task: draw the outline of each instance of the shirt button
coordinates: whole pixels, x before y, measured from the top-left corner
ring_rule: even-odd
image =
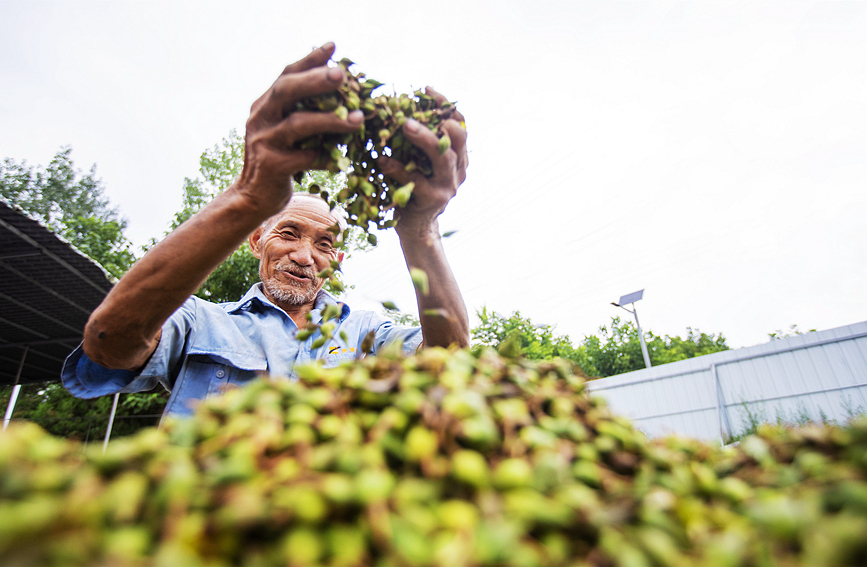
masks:
[[[216,372],[216,376],[219,378],[223,378],[225,375],[225,371],[221,369]]]

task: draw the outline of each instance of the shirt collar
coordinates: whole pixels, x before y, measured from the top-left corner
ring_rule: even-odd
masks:
[[[262,283],[258,282],[251,287],[239,301],[225,305],[229,313],[236,313],[243,310],[249,310],[254,302],[270,308],[281,309],[269,300],[262,290]],[[327,305],[332,304],[342,305],[342,312],[339,321],[341,322],[347,318],[350,313],[350,309],[348,305],[337,301],[333,296],[322,288],[318,293],[313,306],[314,319],[321,318],[321,312]]]

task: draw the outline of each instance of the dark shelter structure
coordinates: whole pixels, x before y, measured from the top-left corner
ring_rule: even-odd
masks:
[[[64,359],[81,340],[83,329],[88,317],[106,295],[112,284],[104,270],[93,261],[16,207],[0,200],[0,384],[10,385],[59,380]]]

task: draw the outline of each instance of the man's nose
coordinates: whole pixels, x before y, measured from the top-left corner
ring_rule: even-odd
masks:
[[[302,266],[309,266],[313,265],[313,254],[312,245],[303,240],[298,242],[296,247],[290,253],[289,258],[299,265]]]

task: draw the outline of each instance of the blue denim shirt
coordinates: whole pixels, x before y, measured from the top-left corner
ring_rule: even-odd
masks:
[[[360,357],[362,342],[369,331],[375,331],[374,352],[393,341],[402,341],[406,354],[414,353],[422,342],[421,328],[399,326],[375,313],[367,311],[351,312],[348,306],[343,304],[333,339],[318,349],[312,349],[312,342],[320,336],[317,332],[301,343],[294,338],[298,328],[286,312],[271,303],[261,290],[261,284],[255,284],[239,302],[215,304],[193,297],[189,298],[163,325],[161,339],[155,351],[141,372],[107,369],[90,360],[80,346],[66,359],[62,373],[62,382],[69,392],[78,398],[93,398],[118,392],[127,393],[148,391],[161,384],[172,393],[164,413],[173,417],[191,415],[195,402],[217,394],[234,385],[242,385],[262,373],[298,379],[293,370],[296,365],[322,360],[327,368]],[[312,313],[313,322],[321,322],[321,313],[327,304],[338,302],[325,291],[319,291]],[[339,337],[344,331],[349,339],[344,343]]]

